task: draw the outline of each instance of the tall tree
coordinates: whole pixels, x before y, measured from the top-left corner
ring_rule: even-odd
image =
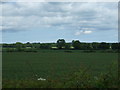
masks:
[[[72,44],[72,46],[76,49],[80,49],[80,41],[78,40],[74,41],[73,39]]]
[[[93,50],[97,50],[99,47],[99,43],[95,42],[92,43],[92,48]]]
[[[17,51],[22,51],[22,43],[20,42],[16,42],[16,47]]]
[[[71,45],[71,43],[66,43],[65,45],[65,49],[70,49]]]
[[[57,45],[58,49],[60,49],[64,48],[66,43],[64,39],[58,39],[57,41]]]

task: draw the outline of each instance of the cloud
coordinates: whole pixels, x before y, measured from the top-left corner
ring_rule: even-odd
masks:
[[[81,31],[76,31],[74,35],[79,36],[77,35],[86,34],[90,34],[94,31],[86,30],[79,30]]]
[[[76,37],[77,36],[81,34],[82,32],[83,31],[78,31],[76,32],[75,33]]]
[[[1,15],[0,18],[2,18],[2,26],[3,26],[2,30],[5,31],[20,31],[29,30],[37,28],[53,28],[53,27],[59,30],[61,30],[61,28],[67,30],[78,30],[75,35],[85,34],[89,34],[93,32],[88,29],[89,30],[84,30],[84,32],[79,31],[80,28],[94,28],[91,30],[99,30],[97,31],[104,30],[116,30],[117,28],[117,17],[118,13],[117,8],[117,3],[82,3],[78,2],[74,3],[67,2],[59,3],[61,2],[54,3],[56,2],[42,2],[36,3],[29,2],[31,3],[19,2],[15,2],[11,3],[2,3],[0,6],[2,5],[3,11],[2,17]]]
[[[89,34],[93,32],[91,31],[84,31],[85,34]]]

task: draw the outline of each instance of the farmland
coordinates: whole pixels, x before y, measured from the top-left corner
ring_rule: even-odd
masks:
[[[7,52],[3,52],[2,58],[3,64],[3,80],[21,80],[28,79],[28,80],[32,78],[36,81],[38,77],[46,78],[45,79],[49,78],[54,80],[57,79],[61,80],[65,78],[66,78],[66,76],[73,72],[77,70],[81,67],[89,68],[91,73],[95,76],[102,72],[106,72],[109,68],[109,66],[113,63],[117,63],[118,54],[116,53],[98,53],[100,52],[94,53],[83,53],[79,50],[75,50],[68,52],[67,52],[64,50],[42,50],[36,53],[32,52],[11,52],[13,53]],[[117,69],[117,64],[115,68]]]
[[[3,88],[55,88],[91,88],[95,87],[100,88],[117,88],[118,86],[119,79],[118,78],[118,59],[119,47],[120,43],[108,43],[104,42],[98,43],[88,43],[80,42],[79,40],[73,41],[69,43],[68,42],[66,43],[64,39],[60,39],[55,43],[29,43],[31,42],[24,43],[18,42],[10,44],[3,44],[2,52],[2,82]]]

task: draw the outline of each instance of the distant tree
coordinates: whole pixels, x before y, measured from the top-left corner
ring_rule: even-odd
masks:
[[[63,49],[61,48],[65,47],[65,45],[66,43],[64,39],[58,39],[57,41],[57,45],[58,49]]]
[[[111,48],[112,46],[113,51],[114,50],[120,49],[120,43],[112,43]]]
[[[4,43],[3,45],[2,43],[2,47],[7,48],[15,48],[16,46],[16,44],[8,44]]]
[[[110,47],[109,43],[103,42],[101,42],[98,47],[100,49],[109,49]]]
[[[22,43],[20,42],[16,42],[16,47],[17,51],[22,51]]]
[[[76,49],[80,49],[80,41],[78,40],[75,41],[74,39],[72,42],[72,46]]]
[[[27,47],[32,47],[32,44],[29,42],[28,42],[24,45]]]
[[[80,45],[80,49],[83,50],[88,50],[92,49],[91,43],[81,43]]]
[[[40,47],[40,43],[32,43],[32,46],[35,48],[39,49]]]
[[[46,43],[41,43],[40,46],[41,49],[50,49],[50,44]]]
[[[7,48],[9,44],[3,43],[2,47],[5,48]]]
[[[95,42],[92,43],[92,48],[93,50],[97,50],[99,47],[99,43]]]
[[[65,49],[70,49],[71,45],[71,43],[66,43],[65,45]]]

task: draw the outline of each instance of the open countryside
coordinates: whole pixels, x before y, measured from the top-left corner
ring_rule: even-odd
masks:
[[[74,75],[75,72],[78,72],[83,70],[84,74],[88,73],[88,75],[92,75],[88,78],[92,77],[93,81],[96,81],[94,80],[97,76],[99,78],[102,73],[108,74],[108,72],[112,73],[113,77],[114,78],[105,77],[112,80],[116,78],[117,80],[117,74],[118,66],[117,68],[118,60],[118,43],[104,43],[106,42],[100,43],[83,43],[78,40],[74,41],[74,40],[70,43],[66,43],[64,39],[60,39],[55,43],[43,43],[45,44],[37,43],[31,43],[29,42],[24,44],[19,42],[12,44],[3,44],[3,87],[13,87],[15,83],[15,81],[19,82],[17,87],[21,87],[21,83],[23,84],[25,83],[23,80],[33,83],[33,82],[38,84],[37,87],[72,87],[76,87],[77,86],[71,83],[70,84],[70,85],[65,84],[64,82],[68,83],[67,78],[68,80],[70,79],[72,74]],[[29,83],[27,83],[22,87],[32,87]],[[41,82],[47,82],[48,86],[45,85],[41,85]],[[87,87],[86,84],[90,84],[88,82],[83,86],[79,86],[82,87]],[[99,85],[94,86],[90,85],[88,86],[91,87],[99,87]],[[50,86],[49,85],[52,82],[52,85],[57,84],[58,84],[54,86]],[[103,86],[101,85],[103,87],[109,87],[103,84]],[[74,83],[74,80],[69,81]],[[112,86],[117,87],[117,83],[115,86],[114,85]],[[38,82],[38,80],[40,82],[40,86]],[[110,83],[110,80],[106,82]],[[48,83],[49,79],[51,82]],[[78,78],[80,78],[78,73]],[[78,81],[80,81],[81,82],[82,81],[78,79]],[[99,82],[101,83],[105,82],[103,81],[104,82]],[[35,87],[37,86],[32,85]],[[114,84],[118,82],[114,81],[116,82]],[[54,46],[55,48],[52,47]],[[101,77],[102,78],[105,76]],[[60,82],[60,86],[59,85],[59,84]]]
[[[96,0],[85,0],[85,2],[80,2],[76,0],[65,0],[65,2],[62,0],[60,2],[45,0],[36,0],[19,0],[14,1],[8,0],[3,0],[0,2],[0,6],[2,9],[2,13],[0,16],[1,23],[0,30],[0,34],[1,38],[0,43],[0,48],[2,48],[0,51],[2,55],[2,59],[0,65],[2,62],[2,75],[0,74],[2,78],[0,82],[0,87],[2,82],[2,88],[47,88],[92,88],[98,88],[102,89],[113,88],[117,89],[120,88],[120,80],[118,76],[120,72],[119,72],[118,68],[119,64],[118,62],[120,51],[120,44],[118,36],[119,36],[118,22],[119,17],[118,13],[120,9],[119,8],[120,3],[108,1],[100,2]]]

